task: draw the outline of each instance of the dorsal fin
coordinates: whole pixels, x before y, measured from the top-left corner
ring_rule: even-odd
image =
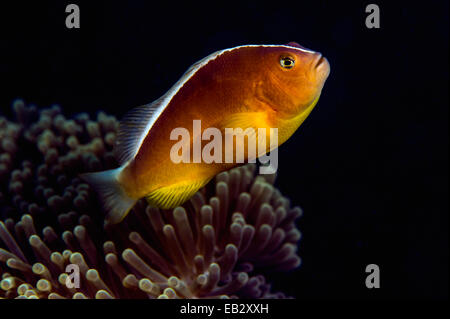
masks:
[[[126,114],[120,123],[117,137],[114,149],[114,153],[117,159],[120,163],[122,165],[134,158],[152,126],[162,112],[165,107],[165,103],[162,103],[164,99],[160,97],[159,99],[151,103],[134,108]]]

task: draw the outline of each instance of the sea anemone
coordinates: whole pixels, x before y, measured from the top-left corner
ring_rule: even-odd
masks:
[[[301,258],[296,254],[300,233],[294,222],[302,214],[299,207],[290,208],[290,203],[273,185],[275,175],[258,176],[254,165],[245,165],[220,174],[185,204],[172,210],[162,210],[148,206],[144,200],[139,201],[125,220],[117,225],[103,226],[103,214],[94,191],[78,177],[79,173],[114,168],[117,164],[112,153],[118,122],[114,117],[100,111],[94,121],[86,112],[67,119],[57,105],[42,111],[19,100],[13,103],[16,123],[0,116],[0,297],[7,298],[259,298],[285,298],[284,293],[274,293],[265,278],[272,272],[292,270],[299,266]],[[71,277],[66,267],[70,264],[76,265],[80,272],[79,289],[65,284]]]

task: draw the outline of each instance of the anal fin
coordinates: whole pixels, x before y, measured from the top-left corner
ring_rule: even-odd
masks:
[[[176,207],[182,204],[192,197],[198,190],[209,182],[210,178],[206,179],[188,183],[181,183],[163,187],[159,188],[145,196],[149,204],[157,207],[163,209],[171,209]]]

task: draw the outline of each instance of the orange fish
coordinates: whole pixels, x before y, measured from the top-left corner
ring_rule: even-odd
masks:
[[[270,128],[277,128],[277,145],[265,142],[264,148],[258,150],[257,156],[261,156],[285,142],[298,128],[316,105],[330,70],[329,62],[322,55],[292,42],[286,45],[246,45],[218,51],[195,63],[169,91],[154,102],[134,109],[127,114],[120,125],[115,150],[121,165],[118,169],[81,175],[84,179],[96,189],[108,214],[106,223],[119,223],[139,199],[145,197],[150,204],[165,209],[173,208],[186,201],[218,173],[239,165],[239,161],[229,162],[219,160],[229,155],[229,149],[223,154],[217,154],[216,161],[208,162],[195,158],[195,150],[205,147],[205,129],[214,128],[221,132],[229,128],[253,129],[260,134],[258,129],[264,128],[268,139]],[[171,155],[174,145],[174,131],[178,127],[189,134],[188,138],[177,142],[181,150],[189,149],[187,161],[175,161]],[[194,121],[201,121],[201,131],[195,131]],[[246,150],[243,157],[248,161],[253,156]],[[198,143],[199,133],[203,138]],[[247,138],[244,147],[250,143]]]

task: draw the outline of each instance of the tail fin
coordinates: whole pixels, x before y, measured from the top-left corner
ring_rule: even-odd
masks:
[[[115,224],[120,222],[126,216],[137,201],[137,199],[130,198],[125,192],[119,183],[117,177],[122,169],[120,166],[119,168],[100,172],[80,174],[80,177],[93,187],[97,192],[105,210],[108,214],[105,221],[105,225],[110,223]]]

